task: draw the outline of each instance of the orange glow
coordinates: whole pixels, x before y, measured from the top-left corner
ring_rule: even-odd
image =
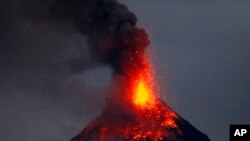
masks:
[[[145,83],[144,81],[140,80],[137,85],[136,88],[136,90],[133,98],[134,102],[137,106],[144,107],[146,107],[152,105],[154,102],[154,98],[150,89]]]
[[[175,130],[180,134],[183,134],[178,129],[178,125],[177,127],[176,121],[178,117],[173,111],[161,102],[156,99],[155,98],[154,105],[153,104],[151,108],[144,108],[146,109],[139,108],[136,113],[135,112],[136,118],[132,120],[134,121],[128,121],[124,123],[116,122],[117,121],[112,121],[108,123],[104,123],[99,130],[100,134],[101,141],[111,141],[110,137],[116,136],[120,137],[121,136],[127,141],[142,141],[150,139],[150,140],[155,141],[161,141],[166,140],[168,135],[168,131]]]
[[[101,141],[107,141],[111,140],[110,137],[115,136],[119,137],[122,136],[124,140],[131,141],[151,140],[154,141],[167,140],[169,130],[178,130],[178,126],[176,121],[179,117],[166,105],[162,101],[157,98],[158,92],[155,82],[153,72],[154,69],[150,63],[150,61],[144,50],[146,45],[144,42],[147,42],[146,36],[139,32],[136,39],[129,49],[124,52],[121,67],[122,72],[126,79],[126,85],[123,85],[125,93],[122,98],[121,102],[126,102],[126,107],[130,107],[128,115],[124,114],[127,118],[122,119],[122,122],[114,120],[109,121],[100,126],[101,129],[99,130]]]

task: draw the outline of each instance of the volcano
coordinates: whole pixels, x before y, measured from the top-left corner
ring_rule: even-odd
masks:
[[[55,0],[51,8],[51,14],[59,20],[73,24],[75,28],[87,38],[89,50],[95,60],[109,66],[113,71],[113,81],[112,83],[116,90],[111,92],[106,101],[102,114],[93,121],[78,135],[71,141],[209,141],[208,137],[199,131],[182,118],[163,102],[158,98],[160,90],[154,77],[155,71],[150,59],[150,56],[146,49],[150,43],[148,35],[145,29],[136,26],[137,20],[136,16],[124,5],[115,0]]]
[[[139,110],[140,114],[137,113],[133,115],[132,113],[118,113],[110,115],[110,111],[105,111],[93,121],[87,125],[87,127],[82,130],[78,135],[70,141],[210,141],[210,139],[204,134],[198,130],[187,121],[182,118],[169,107],[165,103],[158,99],[157,102],[157,107],[162,110],[156,109],[157,113],[152,113],[152,111],[140,111]]]

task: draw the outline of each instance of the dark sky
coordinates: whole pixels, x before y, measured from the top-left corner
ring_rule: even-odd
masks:
[[[250,3],[246,0],[217,0],[204,1],[192,0],[188,1],[180,0],[120,0],[138,16],[139,25],[147,29],[152,40],[150,51],[157,71],[157,76],[166,100],[179,114],[189,121],[196,127],[205,133],[214,141],[228,141],[228,130],[229,124],[250,123],[250,94],[249,86],[250,82],[250,46]],[[88,69],[84,71],[72,70],[72,64],[82,63],[87,69],[92,66],[86,45],[86,38],[67,23],[55,22],[48,19],[47,7],[51,0],[0,0],[0,7],[0,114],[0,139],[6,141],[20,140],[33,141],[54,141],[58,140],[67,141],[76,134],[93,118],[100,112],[105,98],[106,92],[105,88],[111,80],[111,70],[105,66]]]

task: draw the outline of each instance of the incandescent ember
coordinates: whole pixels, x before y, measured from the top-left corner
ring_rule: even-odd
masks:
[[[199,131],[194,127],[190,123],[183,119],[164,103],[159,99],[155,101],[157,103],[154,110],[145,110],[139,109],[135,114],[131,114],[131,113],[127,115],[123,112],[118,115],[113,115],[111,116],[109,112],[104,112],[93,121],[87,125],[85,129],[70,141],[210,141],[208,137],[204,134]]]

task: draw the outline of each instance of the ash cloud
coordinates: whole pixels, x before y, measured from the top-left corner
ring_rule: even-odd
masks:
[[[124,60],[129,59],[127,54],[131,54],[131,52],[135,52],[140,47],[142,52],[149,43],[146,32],[142,29],[140,29],[135,26],[137,21],[136,16],[131,12],[127,8],[127,7],[119,3],[115,0],[94,0],[90,1],[86,0],[55,0],[55,1],[50,8],[50,10],[52,17],[57,19],[60,21],[64,21],[72,23],[73,26],[83,34],[87,36],[87,41],[89,46],[90,52],[98,61],[109,65],[113,69],[115,74],[124,74],[124,70],[123,65]],[[142,43],[139,42],[145,37],[145,41]],[[137,59],[136,56],[138,55],[132,55],[133,58]],[[133,61],[136,62],[141,62],[139,61]],[[126,62],[128,65],[130,63]]]

